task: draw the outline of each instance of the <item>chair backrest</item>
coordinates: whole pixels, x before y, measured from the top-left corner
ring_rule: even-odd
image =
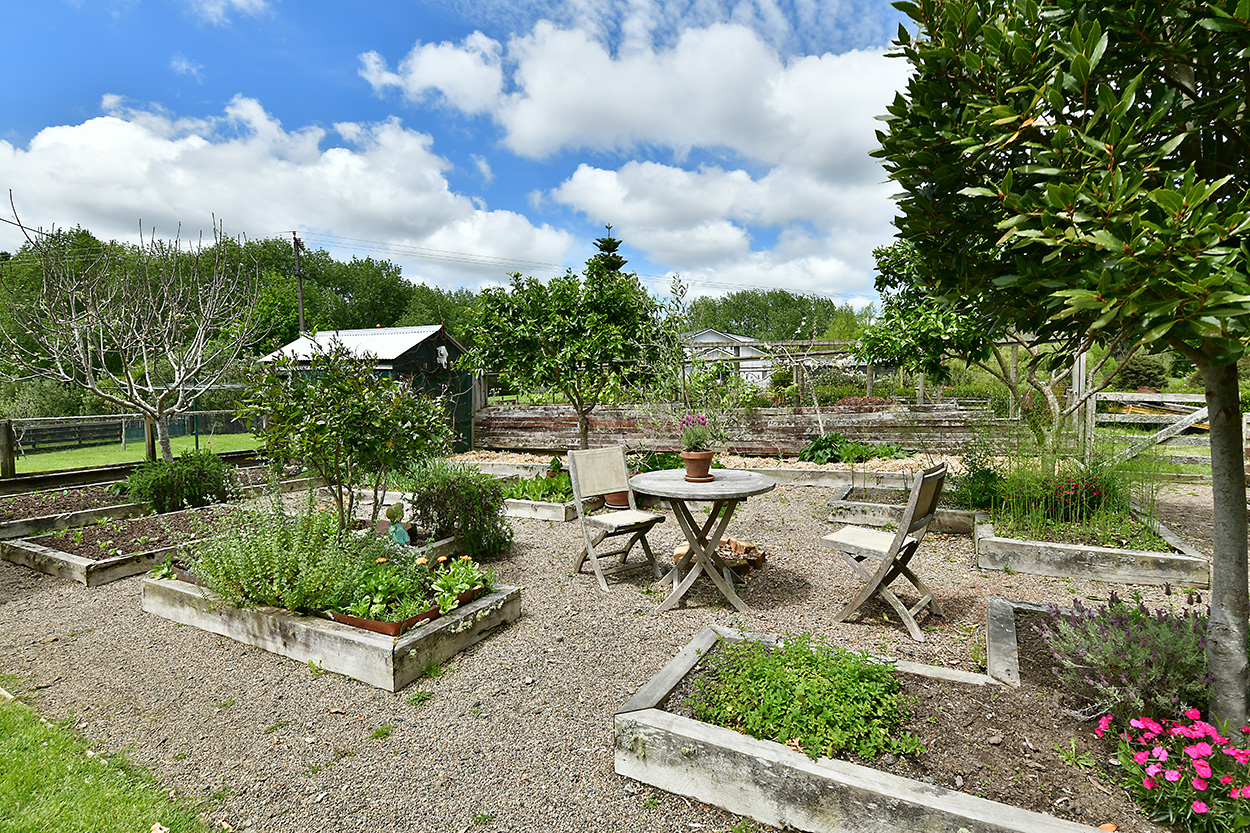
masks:
[[[947,472],[947,465],[942,463],[924,470],[920,473],[913,485],[908,504],[903,515],[893,549],[897,551],[907,537],[915,538],[916,546],[923,538],[936,512]]]
[[[575,499],[580,506],[582,500],[611,493],[629,490],[629,478],[623,445],[603,448],[586,450],[569,450],[568,455],[570,473]],[[633,497],[631,492],[630,503],[633,509]]]

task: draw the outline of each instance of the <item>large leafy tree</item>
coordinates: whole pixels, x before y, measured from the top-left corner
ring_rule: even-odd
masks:
[[[589,416],[607,392],[631,383],[662,359],[660,304],[646,292],[634,274],[619,271],[626,263],[615,251],[620,242],[612,237],[596,240],[599,252],[588,260],[582,276],[570,271],[545,283],[514,273],[509,288],[488,288],[480,294],[468,329],[473,348],[461,358],[461,367],[477,372],[492,372],[521,389],[534,392],[561,391],[577,413],[581,448],[589,448]]]
[[[1096,379],[1104,368],[1110,368],[1102,384],[1087,387],[1081,396],[1063,397],[1062,388],[1072,383],[1073,365],[1070,354],[1057,353],[1034,337],[1005,326],[1010,323],[998,317],[996,330],[986,325],[997,317],[978,305],[980,298],[968,295],[943,300],[926,292],[927,277],[918,263],[914,248],[902,241],[874,250],[878,271],[876,286],[882,298],[882,313],[860,332],[854,351],[863,360],[892,364],[914,372],[921,372],[940,383],[950,378],[946,360],[956,358],[981,369],[1001,383],[1022,413],[1030,391],[1043,405],[1046,418],[1025,421],[1046,458],[1053,460],[1071,417],[1114,378],[1114,374],[1136,354],[1136,343],[1120,351],[1126,332],[1120,332],[1088,373]],[[1097,334],[1091,331],[1076,349],[1083,352],[1095,342]],[[1010,352],[1023,353],[1024,361],[1016,363]]]
[[[1250,314],[1250,252],[1246,239],[1250,153],[1250,124],[1245,57],[1250,46],[1250,4],[1243,0],[1137,0],[1117,3],[1098,0],[919,0],[895,4],[920,27],[916,35],[901,27],[897,51],[913,65],[907,88],[890,106],[878,153],[900,189],[898,233],[916,248],[931,294],[948,299],[971,297],[989,329],[1006,325],[1075,347],[1092,334],[1104,344],[1119,339],[1173,348],[1195,363],[1203,376],[1210,415],[1215,509],[1212,605],[1207,650],[1215,685],[1211,709],[1218,718],[1241,725],[1246,716],[1248,606],[1245,489],[1236,361],[1244,353]]]

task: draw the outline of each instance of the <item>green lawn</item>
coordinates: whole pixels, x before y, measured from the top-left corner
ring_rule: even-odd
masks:
[[[78,449],[41,453],[19,456],[16,460],[16,470],[18,474],[74,468],[104,466],[122,463],[142,461],[144,454],[144,443],[140,441],[127,443],[124,451],[121,444],[96,446]],[[248,433],[209,436],[202,434],[199,439],[199,449],[223,453],[255,449],[258,444],[253,434]],[[196,448],[194,435],[171,439],[171,445],[175,455]]]
[[[121,756],[87,755],[91,748],[76,734],[55,724],[43,722],[35,711],[17,700],[0,701],[0,792],[0,833],[148,833],[156,823],[174,833],[206,833],[211,829],[187,803],[171,801],[167,789]]]

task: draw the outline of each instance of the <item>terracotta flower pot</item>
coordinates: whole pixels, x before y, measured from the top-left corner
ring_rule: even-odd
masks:
[[[686,471],[685,480],[692,482],[711,482],[715,477],[709,473],[714,452],[707,450],[703,451],[682,451],[681,456],[684,462]]]
[[[605,505],[609,508],[621,510],[620,509],[629,509],[629,499],[627,491],[621,491],[604,494]]]

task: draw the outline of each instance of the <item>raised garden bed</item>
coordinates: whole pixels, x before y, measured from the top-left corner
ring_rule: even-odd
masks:
[[[142,606],[145,611],[305,663],[348,676],[387,691],[397,691],[421,677],[430,664],[442,662],[485,638],[493,631],[519,618],[521,588],[500,586],[492,592],[395,638],[330,620],[269,607],[251,609],[225,607],[212,600],[203,589],[185,581],[144,578],[142,590]]]
[[[560,503],[540,501],[535,501],[509,498],[504,501],[504,515],[513,518],[546,520],[563,523],[577,519],[576,507],[573,502]]]
[[[144,572],[199,536],[200,524],[212,523],[213,506],[179,512],[113,520],[87,527],[66,529],[34,538],[0,541],[0,558],[52,575],[92,587]]]
[[[679,699],[687,675],[719,640],[775,642],[775,637],[745,634],[714,626],[704,630],[618,710],[615,716],[615,772],[784,829],[880,833],[901,830],[961,831],[1088,831],[1095,828],[1069,819],[1120,825],[1120,829],[1159,830],[1143,821],[1127,796],[1074,766],[1066,766],[1051,744],[1074,742],[1082,753],[1088,751],[1085,726],[1063,723],[1057,708],[1040,700],[1035,682],[1022,691],[995,683],[989,676],[903,662],[895,664],[906,680],[904,691],[932,709],[929,719],[918,713],[906,728],[918,734],[929,728],[926,747],[942,740],[947,748],[933,751],[934,767],[887,759],[868,766],[844,760],[814,759],[781,743],[760,740],[684,716],[668,699]],[[970,794],[1002,795],[1022,808]],[[1070,816],[1059,819],[1036,809]],[[944,771],[942,765],[963,770]]]
[[[1196,588],[1210,587],[1210,564],[1206,558],[1157,521],[1152,523],[1153,531],[1167,542],[1172,552],[1160,552],[1025,540],[996,536],[987,513],[962,510],[938,509],[931,531],[958,534],[973,533],[979,567],[986,569],[1008,569],[1025,573],[1067,578],[1083,578],[1131,584],[1161,585],[1167,583]],[[829,501],[829,522],[875,526],[898,525],[905,507],[900,504],[845,501],[842,492]],[[900,492],[900,500],[905,501],[906,493]]]
[[[108,485],[93,485],[59,490],[24,493],[0,498],[0,540],[32,537],[59,530],[81,527],[107,520],[128,518],[145,514],[148,510],[143,504],[126,502]],[[311,488],[320,482],[313,478],[294,478],[279,482],[279,491],[288,492]],[[261,494],[268,485],[258,481],[242,485],[239,492],[245,498]],[[239,472],[241,479],[257,480],[244,477],[249,472],[263,471],[258,469],[246,469]]]

